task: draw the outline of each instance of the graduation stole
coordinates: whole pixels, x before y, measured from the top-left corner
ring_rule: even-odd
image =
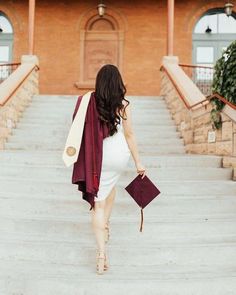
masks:
[[[84,126],[86,115],[87,110],[91,95],[92,91],[88,91],[82,98],[79,108],[73,121],[68,135],[63,153],[62,158],[64,162],[67,167],[71,166],[72,164],[76,162],[79,154],[82,138]]]

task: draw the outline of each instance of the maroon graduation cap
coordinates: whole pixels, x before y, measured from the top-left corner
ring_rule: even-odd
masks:
[[[141,208],[141,219],[140,232],[142,232],[143,224],[143,209],[156,197],[160,194],[159,190],[150,179],[146,176],[145,175],[142,179],[142,175],[138,175],[127,187],[125,187],[126,190]]]

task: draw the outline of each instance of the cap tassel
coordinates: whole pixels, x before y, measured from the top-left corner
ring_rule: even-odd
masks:
[[[141,208],[141,219],[140,232],[142,232],[143,226],[143,208]]]

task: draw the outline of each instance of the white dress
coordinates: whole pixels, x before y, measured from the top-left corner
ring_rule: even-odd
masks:
[[[118,125],[118,132],[111,136],[107,137],[103,140],[103,151],[102,166],[100,180],[99,189],[97,195],[94,199],[96,203],[96,201],[100,201],[106,199],[113,188],[117,182],[120,176],[128,163],[131,154],[123,132],[122,119],[121,117],[121,124]]]

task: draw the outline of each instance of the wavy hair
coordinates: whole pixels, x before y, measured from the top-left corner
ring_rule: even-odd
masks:
[[[95,88],[95,96],[97,109],[100,116],[100,119],[108,125],[109,133],[111,136],[117,132],[117,125],[120,124],[121,119],[128,119],[124,117],[125,113],[125,108],[128,106],[129,102],[125,97],[126,92],[126,88],[124,84],[120,73],[117,67],[111,64],[107,64],[102,67],[97,74]],[[127,103],[125,107],[122,103],[124,99]]]

